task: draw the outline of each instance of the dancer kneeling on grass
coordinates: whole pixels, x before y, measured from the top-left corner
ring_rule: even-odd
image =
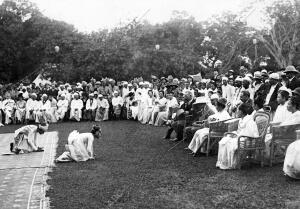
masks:
[[[100,138],[101,134],[101,128],[98,126],[93,126],[91,133],[80,133],[76,130],[72,131],[69,135],[68,139],[68,143],[69,144],[65,145],[66,151],[60,156],[56,159],[56,162],[66,162],[75,161],[77,162],[82,161],[93,160],[95,159],[93,149],[93,143],[95,138]]]
[[[15,131],[14,138],[14,143],[10,143],[10,151],[15,153],[16,154],[22,153],[37,152],[44,152],[43,148],[37,146],[37,133],[42,134],[44,134],[48,129],[48,124],[44,123],[45,124],[35,125],[27,125],[20,128]]]

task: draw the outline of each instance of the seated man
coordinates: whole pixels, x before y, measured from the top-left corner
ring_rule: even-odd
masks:
[[[154,126],[161,126],[167,121],[169,113],[169,109],[172,108],[177,108],[178,106],[178,102],[176,98],[175,98],[173,93],[171,91],[168,95],[167,93],[167,101],[166,108],[162,109],[157,115],[157,117]]]
[[[15,102],[12,98],[11,100],[11,96],[12,95],[8,94],[6,95],[6,99],[4,100],[2,106],[3,104],[3,109],[5,117],[5,124],[9,124],[13,122],[14,117],[12,116],[14,116],[15,106]]]
[[[79,122],[81,120],[82,116],[83,101],[79,98],[79,94],[78,93],[74,93],[74,98],[71,102],[70,109],[71,109],[70,113],[70,117],[71,121],[72,119],[77,121]]]
[[[199,149],[207,138],[207,137],[209,133],[209,128],[205,128],[200,129],[195,133],[193,138],[190,143],[188,147],[188,149],[190,149],[194,155],[195,156]],[[218,112],[215,114],[208,117],[208,122],[214,122],[227,120],[231,118],[229,114],[226,110],[226,107],[227,101],[225,98],[221,98],[217,100],[217,105],[216,107]]]
[[[168,130],[165,139],[170,139],[173,130],[175,130],[177,137],[171,140],[174,141],[179,141],[183,139],[183,135],[184,125],[182,122],[182,119],[179,118],[182,117],[178,112],[177,118],[173,119],[175,120],[171,122],[171,126]],[[188,91],[186,91],[184,98],[184,103],[180,106],[180,110],[181,110],[185,111],[181,114],[188,115],[189,115],[192,109],[192,106],[195,101],[195,99],[193,99],[193,95],[192,92]]]
[[[96,114],[96,110],[98,106],[97,100],[94,98],[94,94],[90,93],[92,94],[89,94],[89,98],[86,103],[86,107],[84,113],[86,117],[87,120],[94,121],[95,119]]]
[[[10,143],[10,151],[16,153],[14,154],[18,154],[21,152],[25,153],[28,152],[39,152],[43,151],[43,149],[37,146],[37,133],[41,134],[45,134],[43,133],[48,130],[48,125],[46,124],[42,124],[40,125],[30,125],[24,126],[16,130],[14,136],[14,143]]]
[[[156,99],[154,103],[155,103],[155,105],[152,112],[150,121],[149,122],[150,125],[153,125],[155,123],[158,113],[163,111],[164,110],[165,110],[167,102],[167,100],[164,96],[164,92],[163,91],[159,91],[159,97],[157,98]]]
[[[210,100],[206,101],[204,100],[206,103],[202,112],[203,113],[198,119],[198,121],[194,122],[192,125],[185,128],[185,140],[190,141],[193,137],[195,132],[200,129],[203,128],[203,124],[202,121],[206,120],[209,116],[214,114],[217,113],[216,105],[219,98],[217,94],[213,94],[210,98]],[[197,100],[196,101],[197,103]]]

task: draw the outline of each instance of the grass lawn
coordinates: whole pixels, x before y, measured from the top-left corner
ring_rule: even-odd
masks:
[[[95,142],[94,147],[97,160],[83,163],[72,163],[58,164],[50,174],[51,180],[47,181],[51,187],[47,194],[50,198],[52,209],[73,209],[82,208],[86,209],[99,208],[126,208],[130,209],[139,208],[143,209],[152,208],[158,209],[179,208],[197,208],[201,209],[218,208],[285,208],[288,204],[295,205],[295,201],[300,198],[300,182],[287,180],[283,175],[282,165],[261,168],[257,165],[241,170],[223,171],[215,168],[216,156],[194,158],[183,149],[187,144],[180,144],[171,151],[166,151],[175,144],[162,139],[167,129],[141,125],[137,122],[125,121],[110,121],[101,124],[104,138]],[[58,130],[60,139],[56,154],[61,155],[67,142],[67,135],[76,128],[79,132],[86,132],[90,130],[92,123],[81,123],[67,123],[51,125],[50,130]],[[0,128],[0,132],[11,132],[16,126]]]

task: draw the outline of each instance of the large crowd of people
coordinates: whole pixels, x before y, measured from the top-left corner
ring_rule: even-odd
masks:
[[[186,116],[192,114],[195,104],[203,104],[204,111],[194,121],[206,121],[211,122],[227,120],[231,118],[240,118],[238,129],[235,135],[228,135],[219,142],[219,148],[217,166],[222,169],[232,169],[236,167],[236,161],[234,152],[237,148],[237,136],[242,135],[257,137],[259,133],[254,118],[255,113],[259,111],[266,111],[271,115],[272,123],[289,125],[300,123],[300,82],[298,70],[293,66],[288,66],[277,73],[263,70],[252,73],[243,68],[238,75],[233,70],[221,75],[216,69],[212,78],[202,78],[190,76],[181,79],[171,76],[159,78],[152,76],[150,81],[146,81],[142,78],[137,78],[130,81],[116,81],[107,77],[98,81],[92,78],[89,82],[84,81],[72,84],[52,81],[37,84],[33,83],[26,85],[21,83],[17,86],[9,86],[4,89],[0,90],[0,125],[42,123],[40,122],[54,123],[66,121],[96,121],[119,120],[135,120],[141,123],[156,126],[169,126],[165,139],[175,141],[186,140],[189,127],[177,119],[182,115]],[[205,149],[202,145],[209,131],[206,126],[197,130],[193,135],[187,148],[195,155]],[[176,137],[171,139],[172,131],[175,131]],[[266,143],[270,139],[266,136]]]

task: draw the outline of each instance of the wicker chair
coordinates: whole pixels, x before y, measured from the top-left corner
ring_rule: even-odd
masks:
[[[270,114],[266,112],[259,111],[254,115],[254,119],[257,125],[259,133],[259,137],[254,138],[254,137],[243,136],[239,136],[238,139],[237,160],[237,169],[241,169],[242,160],[246,160],[248,161],[252,159],[251,157],[254,157],[253,160],[255,159],[257,153],[259,153],[260,157],[260,161],[262,168],[264,165],[264,158],[265,142],[265,138],[270,121]]]
[[[297,125],[279,126],[281,125],[275,126],[274,125],[271,129],[272,135],[271,143],[270,160],[270,165],[271,167],[276,160],[281,162],[284,159],[278,158],[276,158],[275,153],[275,146],[281,147],[285,147],[285,151],[286,149],[290,143],[294,142],[297,138],[296,134],[296,130],[300,130],[300,124],[295,124]]]
[[[229,132],[236,131],[238,127],[238,121],[240,120],[233,119],[229,119],[229,120],[214,122],[208,124],[209,130],[209,132],[207,142],[206,154],[208,157],[210,152],[216,144],[222,139],[225,133]]]

